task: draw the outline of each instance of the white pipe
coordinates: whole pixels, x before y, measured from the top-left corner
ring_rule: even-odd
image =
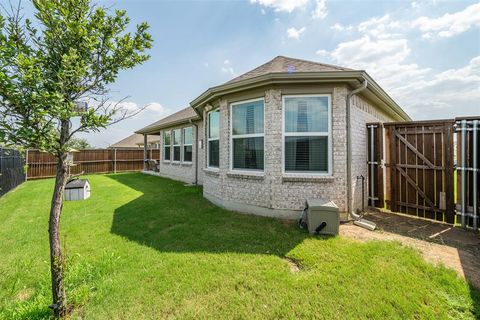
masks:
[[[363,79],[362,85],[358,88],[348,93],[346,99],[346,120],[347,142],[347,186],[347,213],[351,215],[355,220],[361,217],[353,213],[352,206],[352,183],[351,170],[352,172],[351,163],[351,144],[350,111],[351,97],[357,93],[366,89],[368,84],[367,80]]]
[[[461,164],[462,168],[461,173],[461,222],[462,229],[466,227],[466,210],[467,212],[465,190],[466,186],[466,170],[464,170],[466,166],[466,120],[462,120],[461,125],[461,130],[462,128],[461,135]]]
[[[478,206],[477,192],[478,182],[477,184],[478,168],[478,161],[477,157],[478,153],[478,143],[477,139],[478,135],[477,128],[478,130],[478,120],[474,120],[476,121],[473,121],[473,133],[472,131],[473,139],[473,226],[474,230],[477,230],[478,226],[477,222],[478,218],[478,214],[477,210]]]

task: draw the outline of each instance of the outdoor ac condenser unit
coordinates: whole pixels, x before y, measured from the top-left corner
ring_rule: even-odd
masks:
[[[339,210],[337,206],[333,201],[321,199],[308,199],[306,203],[307,207],[307,221],[308,229],[310,234],[321,234],[338,235],[339,231],[339,225],[340,219],[339,214]]]

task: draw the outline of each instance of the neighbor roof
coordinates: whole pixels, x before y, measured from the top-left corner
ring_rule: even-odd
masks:
[[[109,146],[109,148],[137,148],[144,144],[144,138],[142,134],[133,134]],[[159,142],[159,137],[154,135],[148,135],[147,138],[147,143],[152,143]]]
[[[231,80],[225,83],[232,83],[243,80],[271,73],[283,73],[306,72],[313,72],[338,71],[353,70],[347,68],[321,63],[299,59],[296,59],[283,56],[277,56],[268,62]]]
[[[197,120],[201,118],[199,116],[193,108],[187,107],[171,115],[161,119],[160,120],[149,125],[135,132],[140,134],[147,133],[151,133],[159,130],[165,128],[179,124],[185,123],[191,120]]]

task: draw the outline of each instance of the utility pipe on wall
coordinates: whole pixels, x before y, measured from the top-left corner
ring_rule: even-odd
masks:
[[[198,153],[198,140],[199,142],[198,135],[198,125],[196,124],[191,120],[189,120],[190,124],[194,126],[195,128],[195,177],[194,184],[197,185],[198,183],[198,162],[199,164],[198,158],[199,160]]]
[[[352,151],[351,142],[351,114],[350,110],[351,106],[351,97],[356,94],[366,89],[368,84],[367,80],[363,79],[362,85],[358,88],[348,93],[346,99],[346,120],[347,142],[347,214],[352,216],[355,219],[361,218],[353,212],[352,207],[352,180],[351,174],[352,170],[351,166],[352,166],[351,162],[352,154],[351,156]]]

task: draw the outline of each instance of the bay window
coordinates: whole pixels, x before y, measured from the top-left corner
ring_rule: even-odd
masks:
[[[245,101],[231,104],[231,169],[236,170],[247,170],[264,171],[264,99],[257,99],[255,100]]]
[[[283,112],[284,126],[283,130],[284,138],[284,172],[289,173],[310,173],[331,174],[331,118],[330,95],[306,95],[304,96],[284,96],[283,101]]]
[[[192,162],[192,127],[188,127],[183,129],[183,162]]]
[[[177,129],[173,130],[173,161],[180,162],[181,158],[181,129]]]
[[[171,132],[169,131],[164,131],[163,137],[164,139],[163,151],[163,155],[164,161],[170,161],[171,157]]]
[[[215,168],[219,168],[219,145],[220,123],[220,113],[218,109],[208,113],[207,120],[208,129],[207,134],[208,146],[207,161],[208,167]]]

